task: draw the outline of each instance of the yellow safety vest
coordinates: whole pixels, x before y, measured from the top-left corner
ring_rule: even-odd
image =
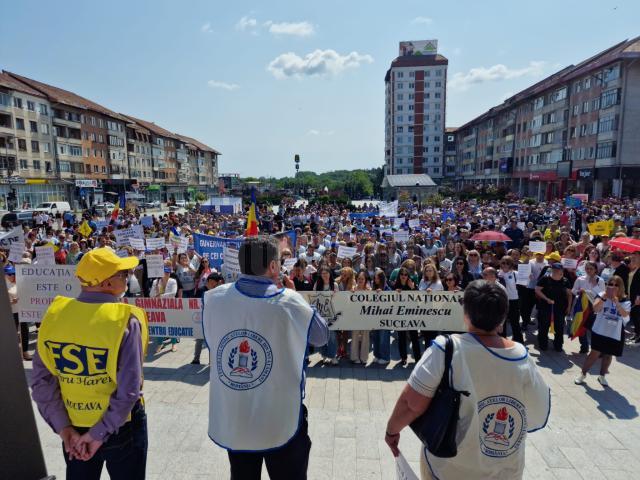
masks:
[[[123,335],[131,316],[135,316],[141,324],[143,354],[145,354],[148,342],[148,329],[146,312],[138,307],[122,303],[103,303],[97,304],[81,302],[70,298],[58,296],[53,301],[43,317],[38,336],[38,353],[46,368],[57,377],[60,387],[62,399],[73,427],[91,427],[99,422],[108,407],[110,397],[117,387],[117,367],[119,350]]]

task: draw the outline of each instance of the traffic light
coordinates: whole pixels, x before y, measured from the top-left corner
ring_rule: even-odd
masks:
[[[299,154],[295,154],[294,159],[295,163],[298,164],[300,163],[300,158]]]

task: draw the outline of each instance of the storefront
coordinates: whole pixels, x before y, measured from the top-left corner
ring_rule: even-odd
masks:
[[[71,199],[73,184],[58,181],[54,182],[44,179],[22,179],[18,181],[14,179],[0,179],[0,210],[8,210],[10,207],[15,209],[28,208],[33,208],[41,203],[46,202]],[[15,192],[15,198],[12,196]]]

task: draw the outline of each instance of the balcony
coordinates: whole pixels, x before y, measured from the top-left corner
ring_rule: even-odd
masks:
[[[53,122],[55,125],[59,125],[64,126],[75,128],[80,128],[80,122],[78,121],[72,121],[58,117],[53,117]]]

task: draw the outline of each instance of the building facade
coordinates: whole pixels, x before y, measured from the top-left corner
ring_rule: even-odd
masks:
[[[448,60],[437,52],[437,40],[426,41],[400,42],[400,54],[392,63],[385,77],[385,175],[406,174],[428,174],[439,184],[445,175],[444,160],[444,132],[446,105],[446,89]]]
[[[588,193],[593,199],[608,196],[636,196],[640,195],[640,147],[640,64],[640,37],[622,42],[578,64],[567,67],[520,92],[456,130],[457,155],[456,174],[456,187],[461,188],[469,184],[486,184],[503,185],[522,196],[533,197],[540,200],[561,197],[569,193]]]
[[[199,172],[198,164],[202,164],[201,175],[192,175],[188,145],[176,134],[154,124],[118,113],[72,92],[9,72],[0,72],[0,210],[38,204],[45,201],[68,200],[74,207],[82,208],[104,200],[116,200],[120,192],[144,193],[149,200],[189,199],[189,190],[212,194],[217,191],[217,159],[219,152],[192,138],[195,172]]]

